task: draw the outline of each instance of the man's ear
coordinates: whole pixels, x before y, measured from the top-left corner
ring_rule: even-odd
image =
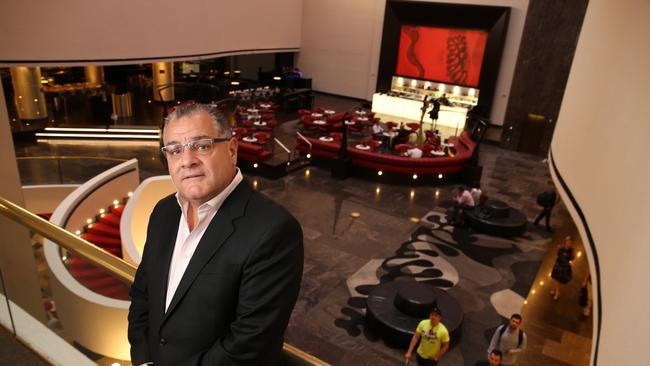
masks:
[[[161,162],[166,169],[168,168],[168,163],[166,158],[166,154],[162,151],[162,147],[164,146],[164,142],[162,136],[159,141],[159,143],[158,156]]]
[[[231,138],[228,143],[228,148],[230,156],[234,164],[236,164],[237,160],[237,158],[238,140],[235,138]]]

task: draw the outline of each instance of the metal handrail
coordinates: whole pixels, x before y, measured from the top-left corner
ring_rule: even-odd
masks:
[[[291,160],[291,150],[286,147],[280,140],[275,137],[274,136],[274,141],[281,146],[281,147],[288,155],[288,160]]]
[[[296,134],[309,145],[309,149],[310,153],[312,149],[312,144],[307,138],[303,136],[300,132],[296,131]]]
[[[18,223],[43,236],[69,251],[74,253],[100,267],[130,286],[133,282],[137,267],[121,259],[89,242],[25,209],[14,203],[0,196],[0,213]],[[289,361],[288,365],[299,366],[329,366],[331,365],[289,344],[283,343],[283,351],[285,358]]]
[[[331,366],[330,364],[325,362],[314,356],[300,349],[285,342],[283,345],[283,349],[284,355],[288,362],[285,364],[292,366]]]
[[[93,244],[54,224],[28,211],[16,204],[0,196],[0,213],[13,220],[27,227],[31,230],[55,242],[60,246],[94,263],[127,284],[131,284],[134,279],[136,267]]]
[[[296,131],[296,134],[309,145],[310,150],[311,152],[312,147],[312,143],[304,136],[300,133],[301,132]]]

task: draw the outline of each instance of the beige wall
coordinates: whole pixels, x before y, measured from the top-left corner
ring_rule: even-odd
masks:
[[[297,59],[298,67],[305,72],[305,77],[313,79],[312,87],[316,90],[335,94],[370,100],[374,91],[378,64],[385,4],[385,0],[330,0],[326,1],[312,0],[303,0],[301,50]]]
[[[595,258],[597,254],[600,276],[594,289],[602,296],[600,325],[596,316],[594,329],[601,327],[600,334],[595,332],[594,343],[599,339],[597,365],[643,365],[650,357],[650,289],[648,285],[650,249],[650,198],[647,187],[650,180],[650,124],[646,106],[650,98],[650,41],[650,3],[646,0],[631,0],[619,1],[591,0],[589,4],[577,48],[551,148],[557,168],[584,215],[584,223],[577,213],[577,207],[570,207],[574,219],[579,226],[585,242],[588,226],[597,252],[587,251],[592,270],[596,267]]]
[[[303,0],[301,51],[298,58],[298,67],[304,71],[307,77],[313,78],[313,89],[320,91],[357,98],[371,100],[376,87],[377,75],[386,0],[361,0],[355,1],[333,0],[327,1]],[[446,0],[441,2],[447,3],[504,6],[511,8],[510,20],[492,106],[491,119],[495,124],[502,125],[508,100],[528,6],[528,0]]]
[[[122,0],[100,1],[67,0],[55,1],[25,2],[11,0],[2,3],[0,14],[0,65],[9,61],[92,60],[145,59],[168,59],[177,56],[208,54],[238,50],[249,50],[274,48],[295,49],[300,46],[300,24],[302,0],[228,0],[212,1],[190,0],[186,1],[160,0],[154,2]]]

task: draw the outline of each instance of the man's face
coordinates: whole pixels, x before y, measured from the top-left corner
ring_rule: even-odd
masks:
[[[237,143],[235,139],[224,142],[214,143],[211,150],[206,153],[200,153],[185,147],[182,153],[178,156],[173,157],[167,156],[169,172],[180,196],[190,202],[194,207],[198,207],[220,193],[232,180],[236,172]],[[173,143],[185,143],[204,138],[213,138],[222,137],[215,128],[209,115],[204,111],[170,121],[166,129],[164,139],[166,145]]]
[[[516,318],[511,318],[509,322],[510,326],[510,328],[514,330],[515,329],[519,328],[519,327],[521,324],[521,320],[520,320]]]
[[[493,353],[489,354],[488,359],[490,366],[497,366],[501,364],[501,357],[495,354],[491,354]]]
[[[439,314],[435,313],[430,313],[429,318],[433,326],[437,325],[441,320],[441,316]]]

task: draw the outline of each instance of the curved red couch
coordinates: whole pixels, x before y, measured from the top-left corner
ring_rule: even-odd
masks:
[[[348,147],[348,154],[353,165],[369,169],[405,174],[429,174],[452,173],[461,171],[465,165],[469,163],[477,145],[470,137],[468,132],[464,131],[458,138],[453,137],[448,140],[455,145],[456,153],[453,157],[430,157],[414,158],[378,152],[359,150],[352,146]],[[336,159],[341,145],[338,141],[327,142],[314,138],[305,138],[312,144],[311,148],[305,140],[298,138],[296,148],[304,154],[310,153],[314,157],[329,159]]]

